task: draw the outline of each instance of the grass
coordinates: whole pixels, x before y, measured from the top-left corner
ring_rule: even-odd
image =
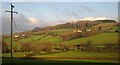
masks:
[[[62,29],[58,29],[52,30],[50,31],[58,34],[59,34],[67,32],[71,32],[75,29],[71,28],[66,28]]]
[[[27,38],[25,38],[18,40],[21,42],[49,42],[58,43],[62,41],[63,39],[59,36],[53,36],[49,35],[45,37],[45,35],[35,35]],[[10,43],[11,42],[11,38],[7,38],[3,40],[5,40],[5,42]],[[18,41],[14,42],[14,43],[18,43],[16,42]]]
[[[51,58],[56,58],[54,59],[59,58],[61,59],[62,57],[65,61],[65,58],[73,58],[74,60],[77,59],[82,58],[82,61],[87,61],[100,62],[113,62],[113,63],[118,61],[116,60],[105,60],[107,59],[101,60],[103,58],[118,58],[118,53],[116,52],[112,53],[114,52],[97,52],[93,51],[95,52],[91,51],[82,51],[78,50],[76,51],[70,51],[58,53],[50,54],[43,55],[35,56],[33,57],[40,58],[48,58],[46,57]],[[99,58],[101,59],[96,59],[98,60],[94,59],[85,59],[88,58]]]
[[[102,34],[98,34],[93,36],[81,38],[75,39],[68,41],[67,41],[63,43],[70,44],[77,44],[84,43],[89,40],[92,41],[92,44],[117,44],[118,42],[118,33],[100,33]]]
[[[26,63],[31,63],[29,64],[34,63],[33,65],[36,63],[102,63],[100,62],[95,62],[89,61],[75,60],[50,60],[36,59],[25,59],[17,58],[13,58],[13,63],[16,63],[14,64],[19,63],[23,63],[21,64]],[[3,64],[8,63],[6,64],[11,63],[11,59],[9,58],[2,58],[2,62]],[[105,62],[104,61],[104,63],[105,63]]]
[[[50,35],[47,36],[43,35],[39,35],[37,36],[32,36],[28,38],[22,39],[19,41],[24,42],[42,42],[42,43],[46,42],[59,43],[63,41],[62,37],[58,36],[54,36]],[[43,37],[44,36],[46,37]],[[40,38],[41,38],[41,39],[40,40]]]
[[[17,52],[12,54],[14,55],[12,56],[17,57],[13,60],[17,63],[52,63],[61,62],[62,63],[67,62],[71,63],[69,62],[73,63],[71,62],[75,63],[76,61],[76,63],[89,62],[95,62],[110,63],[115,63],[119,62],[115,59],[109,59],[112,58],[118,58],[118,53],[116,52],[104,52],[90,51],[85,51],[75,50],[77,51],[74,50],[70,51],[56,53],[41,55],[34,56],[30,59],[21,59],[19,58],[24,56],[24,54],[29,53],[31,52]],[[3,62],[6,62],[4,63],[9,62],[11,62],[7,60],[11,59],[8,57],[10,57],[10,53],[4,53],[3,56]],[[98,59],[88,59],[90,58],[100,58]],[[81,58],[83,59],[78,59]],[[106,58],[108,59],[103,59]],[[41,62],[42,61],[44,62]]]
[[[5,38],[4,41],[8,43],[11,43],[11,38]]]
[[[31,42],[36,41],[46,35],[36,35],[26,38],[24,38],[18,41],[25,42]]]
[[[23,59],[19,58],[25,56],[23,55],[30,52],[17,52],[13,53],[13,56],[17,58],[14,58],[14,62],[17,63],[72,63],[70,62],[75,63],[79,63],[94,62],[98,62],[111,63],[115,63],[119,62],[116,60],[118,57],[118,53],[116,52],[103,52],[93,51],[89,51],[71,50],[73,51],[69,51],[56,53],[47,54],[34,56],[31,58],[39,58],[37,59]],[[81,38],[75,39],[69,41],[65,41],[64,43],[69,44],[79,44],[83,42],[85,42],[89,40],[92,41],[92,44],[117,44],[118,42],[118,33],[100,33],[102,34],[98,34],[93,36]],[[45,37],[44,36],[46,35],[35,35],[27,38],[25,38],[18,40],[21,42],[48,42],[59,43],[63,41],[63,39],[61,37],[57,36],[53,36],[49,35]],[[116,29],[115,24],[116,23],[104,23],[97,25],[93,26],[93,28],[97,28],[100,26],[104,27],[101,29],[108,29],[113,28],[111,29]],[[60,29],[52,30],[50,31],[58,34],[59,34],[72,31],[75,29],[71,29],[67,28],[65,29]],[[2,55],[3,59],[3,63],[10,63],[10,53],[3,53]],[[20,46],[19,42],[14,42],[14,47],[20,48]],[[10,38],[6,38],[5,40],[4,38],[5,42],[7,42],[9,44],[11,40]],[[97,59],[87,59],[90,58],[100,58],[96,60]],[[103,58],[107,58],[108,59],[100,60]],[[111,58],[116,58],[114,59],[109,59]],[[54,59],[52,60],[47,60],[49,59]],[[44,59],[39,59],[42,58]],[[6,57],[8,58],[5,58]]]
[[[117,54],[118,56],[117,52],[112,53],[114,52],[103,52],[89,51],[79,51],[81,50],[73,51],[75,50],[71,51],[63,52],[59,53],[49,54],[36,56],[34,57],[64,57],[77,58],[83,58],[87,57],[100,58],[117,58]]]
[[[78,50],[74,51],[76,50],[72,50],[70,51],[60,52],[56,53],[46,54],[35,56],[33,57],[64,57],[77,58],[83,58],[88,57],[101,58],[117,58],[118,57],[118,53],[116,52],[102,52],[98,51],[100,52],[94,51],[82,51]],[[17,57],[23,57],[25,53],[26,54],[30,53],[32,52],[16,52],[12,54],[14,55],[12,56]],[[10,53],[3,53],[2,56],[5,57],[10,57]]]
[[[63,41],[63,39],[59,36],[52,36],[50,35],[38,41],[41,42],[46,42],[59,43]]]
[[[101,26],[103,27],[101,28],[111,28],[115,26],[117,24],[115,23],[103,23],[93,26],[93,28],[97,28]]]
[[[23,57],[25,53],[26,54],[30,53],[32,52],[15,52],[14,54],[13,52],[13,57],[19,57],[17,58],[22,57]],[[10,57],[12,55],[9,53],[4,53],[3,52],[2,57]]]
[[[27,38],[25,38],[18,40],[21,42],[31,42],[36,41],[46,35],[35,35]],[[7,43],[11,43],[11,38],[6,38],[3,40]],[[14,39],[12,39],[14,40],[12,41],[16,43],[17,41],[15,42]]]

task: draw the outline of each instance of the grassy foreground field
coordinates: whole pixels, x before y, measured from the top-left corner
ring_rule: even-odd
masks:
[[[17,64],[18,63],[23,63],[21,64],[25,63],[29,63],[29,64],[33,63],[33,65],[37,63],[102,63],[102,62],[94,62],[81,60],[47,60],[43,59],[45,60],[41,59],[25,59],[17,58],[13,58],[13,63]],[[8,63],[6,64],[11,63],[11,59],[9,58],[2,58],[2,62],[3,64]],[[104,62],[103,63],[107,63],[108,65],[109,62]],[[110,64],[111,64],[112,63],[110,63]]]
[[[30,61],[33,60],[32,62],[35,63],[33,62],[40,61],[38,62],[45,60],[56,60],[51,62],[53,62],[57,61],[58,62],[64,61],[65,62],[72,62],[70,61],[75,62],[82,62],[80,61],[87,62],[95,62],[110,63],[117,63],[118,62],[117,58],[118,60],[118,53],[116,52],[97,52],[93,51],[95,52],[91,51],[85,51],[75,50],[77,51],[74,50],[72,51],[68,51],[56,53],[46,54],[42,55],[32,56],[33,57],[30,57],[34,59],[30,59],[26,60],[26,59],[20,59],[21,61],[15,60],[15,62],[19,62],[23,61],[24,60],[24,62]],[[19,58],[23,57],[25,53],[20,52],[16,52],[15,54],[14,52],[14,57]],[[3,57],[10,57],[10,52],[9,54],[7,53],[5,54],[4,52]],[[6,59],[2,61],[4,62],[8,62],[6,58],[3,58]]]
[[[36,56],[32,56],[35,58],[44,58],[48,59],[46,58],[51,59],[49,58],[56,59],[65,59],[63,60],[67,59],[65,60],[72,60],[70,59],[74,60],[77,60],[82,61],[80,60],[84,61],[97,62],[107,62],[116,63],[117,62],[118,54],[117,52],[97,52],[93,51],[95,52],[91,51],[82,51],[78,50],[76,51],[70,51],[58,53],[49,54]]]

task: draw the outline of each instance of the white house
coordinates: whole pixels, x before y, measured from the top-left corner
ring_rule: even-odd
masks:
[[[82,32],[82,30],[77,30],[77,32]]]
[[[85,30],[89,32],[92,30],[90,29]]]
[[[82,32],[82,30],[75,30],[72,32]]]
[[[18,38],[20,36],[16,35],[15,34],[14,38]]]
[[[75,32],[76,32],[76,30],[72,31]]]

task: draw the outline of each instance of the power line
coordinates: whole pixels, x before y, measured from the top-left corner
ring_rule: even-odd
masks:
[[[13,63],[13,52],[12,54],[13,48],[12,49],[13,44],[13,13],[17,13],[16,14],[19,12],[12,11],[14,10],[12,9],[16,7],[11,3],[10,2],[11,10],[9,12],[8,10],[4,12],[8,12],[11,13],[11,63]]]
[[[13,21],[15,26],[16,27],[14,27],[17,32],[18,28],[17,25],[15,21]]]

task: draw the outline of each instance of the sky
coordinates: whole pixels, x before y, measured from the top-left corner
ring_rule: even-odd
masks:
[[[120,0],[1,0],[4,2],[11,2],[9,1],[14,2],[29,2],[27,1],[32,2],[118,2]]]
[[[117,21],[118,17],[117,18],[118,14],[118,3],[116,2],[13,2],[14,6],[15,6],[14,11],[17,11],[18,13],[19,14],[14,14],[14,32],[18,32],[23,31],[30,30],[36,27],[42,27],[54,25],[59,24],[65,23],[73,21],[82,20],[95,20],[102,19],[100,20],[108,19],[112,19]],[[3,34],[10,33],[10,13],[5,13],[5,10],[10,10],[10,6],[9,2],[2,2],[2,32]]]

